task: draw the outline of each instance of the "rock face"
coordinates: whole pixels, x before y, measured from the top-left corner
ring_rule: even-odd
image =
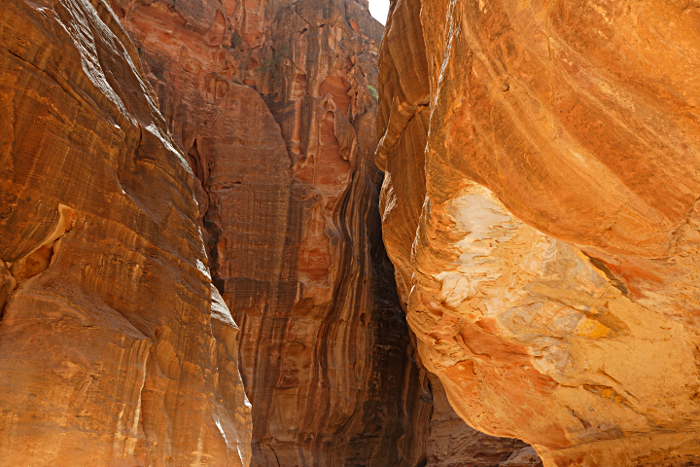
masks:
[[[375,146],[377,54],[383,28],[368,14],[366,1],[345,0],[265,1],[164,1],[111,0],[114,8],[137,46],[176,144],[182,149],[198,179],[196,190],[214,282],[242,328],[239,338],[242,375],[253,407],[253,466],[414,466],[424,459],[431,405],[428,384],[412,359],[407,326],[395,290],[392,267],[384,252],[376,207],[381,176],[372,162]]]
[[[430,423],[430,435],[428,439],[426,451],[427,467],[541,467],[542,463],[534,449],[522,441],[515,439],[493,437],[477,431],[467,425],[453,410],[448,400],[443,386],[438,377],[430,373],[429,377],[433,402],[433,411]]]
[[[204,245],[198,227],[192,172],[171,139],[152,90],[143,73],[137,51],[107,4],[100,0],[8,0],[0,12],[0,338],[0,465],[42,466],[49,465],[170,466],[247,465],[250,458],[251,415],[237,366],[236,327],[227,308],[211,285]]]
[[[408,302],[408,322],[419,338],[419,349],[426,366],[438,375],[456,412],[472,426],[493,435],[519,438],[535,446],[547,466],[689,465],[700,461],[699,343],[698,258],[700,122],[697,118],[700,99],[699,8],[694,2],[625,2],[617,0],[552,2],[403,0],[394,2],[380,58],[379,164],[386,172],[381,201],[386,247],[397,270],[399,285]]]

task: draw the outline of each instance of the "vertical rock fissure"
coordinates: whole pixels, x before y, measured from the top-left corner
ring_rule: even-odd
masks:
[[[394,290],[392,271],[383,253],[377,204],[378,176],[371,160],[375,148],[374,115],[377,103],[369,90],[376,88],[376,57],[382,26],[370,17],[364,0],[326,0],[282,1],[265,5],[197,0],[168,6],[161,0],[146,5],[130,0],[112,0],[134,41],[147,73],[157,92],[162,113],[195,176],[194,191],[200,206],[200,220],[213,282],[242,329],[238,335],[240,368],[253,408],[253,466],[358,465],[412,467],[424,456],[430,404],[424,394],[403,314]]]

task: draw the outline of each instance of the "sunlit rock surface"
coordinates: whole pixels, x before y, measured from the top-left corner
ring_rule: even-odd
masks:
[[[99,0],[7,0],[0,12],[0,339],[0,466],[108,465],[113,466],[245,466],[250,460],[251,417],[238,369],[236,339],[238,329],[228,309],[212,287],[204,245],[197,224],[198,213],[191,170],[170,137],[154,95],[141,68],[138,53],[107,4]]]
[[[383,27],[368,14],[366,1],[345,0],[265,1],[158,1],[112,0],[113,6],[136,45],[176,143],[183,150],[198,181],[195,186],[213,280],[242,329],[239,335],[241,370],[253,408],[253,466],[416,466],[425,456],[431,407],[429,384],[414,362],[403,311],[396,296],[392,269],[383,247],[376,205],[381,177],[374,166],[377,58]]]
[[[534,449],[522,441],[515,439],[493,437],[477,431],[470,427],[455,413],[450,404],[439,378],[429,375],[433,400],[433,411],[430,424],[430,436],[428,440],[426,453],[427,467],[541,467],[542,463]]]
[[[386,172],[381,204],[387,250],[397,269],[398,284],[408,303],[408,322],[418,337],[422,360],[440,379],[455,410],[469,425],[492,435],[519,438],[534,446],[547,466],[689,465],[700,462],[700,404],[698,400],[698,244],[700,177],[698,173],[700,74],[700,10],[694,2],[626,2],[614,0],[561,2],[400,0],[393,4],[380,59],[379,164]]]

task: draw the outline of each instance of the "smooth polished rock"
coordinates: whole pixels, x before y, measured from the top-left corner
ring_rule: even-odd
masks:
[[[236,361],[234,338],[237,328],[222,301],[212,310],[212,286],[200,230],[191,169],[171,139],[152,89],[142,69],[137,51],[109,6],[101,0],[9,0],[0,11],[0,353],[0,466],[92,465],[127,466],[246,466],[250,459],[251,417]]]
[[[533,445],[547,466],[689,465],[700,461],[700,413],[697,357],[699,345],[697,270],[700,125],[697,116],[699,97],[698,9],[694,2],[625,2],[616,0],[555,2],[402,0],[393,3],[380,58],[379,165],[387,172],[381,202],[386,244],[408,303],[408,321],[420,341],[419,349],[426,367],[438,375],[456,412],[470,425],[491,435],[519,438]]]

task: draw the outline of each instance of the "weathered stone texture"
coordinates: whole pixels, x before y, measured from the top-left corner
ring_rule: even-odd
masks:
[[[376,207],[380,176],[371,160],[376,146],[375,134],[377,55],[383,27],[368,14],[366,1],[345,0],[269,1],[158,1],[111,0],[139,50],[174,139],[182,149],[198,179],[197,196],[214,281],[241,327],[240,342],[241,371],[253,408],[253,466],[353,465],[414,467],[424,457],[431,403],[427,387],[410,355],[408,331],[393,285],[393,270],[384,253]]]
[[[471,425],[492,435],[520,438],[536,447],[547,466],[681,465],[700,461],[700,406],[698,402],[698,224],[700,124],[698,117],[700,63],[698,22],[700,11],[694,2],[628,2],[616,0],[551,2],[399,0],[393,4],[380,59],[379,165],[387,172],[381,202],[386,244],[408,303],[408,322],[417,335],[423,363],[440,378],[457,413]]]
[[[189,167],[171,139],[152,90],[143,73],[137,51],[109,7],[102,0],[10,0],[3,3],[0,18],[0,304],[0,466],[93,465],[127,466],[246,465],[250,458],[250,410],[237,367],[236,326],[223,302],[212,308],[212,289],[204,246],[196,223],[198,211]]]
[[[541,467],[542,463],[534,449],[522,441],[515,439],[493,437],[477,431],[470,427],[455,413],[450,404],[442,384],[437,376],[430,374],[431,391],[433,399],[433,411],[430,423],[430,434],[427,444],[426,458],[428,467]]]

